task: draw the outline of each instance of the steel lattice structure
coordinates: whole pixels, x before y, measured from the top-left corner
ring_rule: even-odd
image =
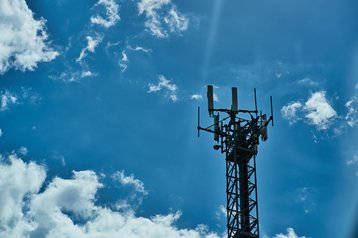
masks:
[[[232,104],[231,109],[214,109],[213,104],[213,88],[210,84],[208,87],[208,105],[209,115],[214,118],[214,124],[206,128],[200,127],[200,110],[198,107],[198,136],[200,129],[214,134],[214,139],[217,143],[213,148],[220,151],[226,155],[226,170],[227,218],[227,230],[228,238],[260,238],[259,227],[257,193],[256,162],[256,157],[258,150],[259,138],[266,142],[267,138],[267,126],[271,120],[273,126],[272,103],[272,97],[270,97],[271,107],[271,117],[267,120],[266,114],[258,113],[256,99],[256,90],[254,90],[255,110],[239,110],[237,104],[237,89],[232,87]],[[221,113],[225,113],[228,116],[221,120],[219,118]]]

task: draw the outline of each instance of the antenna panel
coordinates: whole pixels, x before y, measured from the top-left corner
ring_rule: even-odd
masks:
[[[208,110],[211,117],[212,113],[212,112],[214,108],[213,90],[213,86],[212,85],[208,85],[207,87],[207,91],[208,105]]]
[[[237,93],[237,89],[236,87],[232,87],[232,104],[231,109],[232,111],[237,112],[238,110],[238,102]]]

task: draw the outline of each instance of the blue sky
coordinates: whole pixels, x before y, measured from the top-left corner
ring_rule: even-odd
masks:
[[[228,107],[230,103],[230,87],[238,86],[240,107],[253,109],[252,90],[257,87],[259,107],[268,113],[270,94],[274,99],[275,126],[269,129],[269,140],[260,145],[257,164],[258,176],[260,226],[262,236],[271,238],[294,237],[353,237],[357,216],[358,149],[357,144],[358,106],[358,32],[356,27],[358,6],[356,1],[293,1],[275,0],[265,1],[203,0],[191,1],[169,0],[71,0],[15,1],[5,0],[0,2],[0,191],[0,235],[6,237],[132,237],[225,237],[225,163],[223,155],[211,149],[213,144],[211,135],[203,134],[197,139],[196,125],[198,105],[202,108],[202,124],[210,123],[206,110],[206,84],[214,84],[218,107]]]

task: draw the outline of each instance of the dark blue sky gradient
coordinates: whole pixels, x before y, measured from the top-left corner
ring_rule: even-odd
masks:
[[[178,227],[193,227],[201,223],[209,225],[210,229],[221,233],[225,230],[226,220],[215,215],[221,205],[225,204],[225,166],[223,156],[212,150],[212,135],[202,134],[200,138],[196,138],[196,107],[202,106],[202,124],[209,124],[206,110],[205,85],[211,83],[219,87],[216,91],[220,99],[218,106],[226,107],[230,105],[230,86],[239,87],[239,105],[248,109],[253,108],[252,89],[257,88],[260,109],[269,112],[269,95],[274,96],[275,116],[275,127],[269,129],[269,140],[261,144],[257,163],[258,171],[260,222],[262,233],[272,236],[293,226],[297,234],[308,237],[348,237],[354,224],[357,196],[357,179],[352,168],[345,165],[357,150],[357,127],[347,129],[341,136],[333,136],[333,130],[319,131],[313,126],[301,122],[291,125],[280,116],[280,109],[289,102],[308,99],[311,93],[323,90],[339,116],[347,112],[343,104],[357,92],[354,88],[358,75],[352,75],[353,59],[357,51],[358,1],[300,1],[288,0],[252,1],[220,0],[222,5],[211,47],[208,43],[212,25],[214,0],[174,1],[178,9],[190,19],[189,29],[181,34],[173,34],[165,39],[158,39],[144,30],[144,17],[138,15],[135,2],[119,0],[121,20],[114,27],[104,30],[89,23],[95,1],[29,1],[28,5],[37,18],[46,18],[47,31],[54,47],[62,54],[50,63],[41,63],[35,71],[25,72],[11,70],[0,76],[0,87],[19,93],[22,87],[30,89],[41,96],[40,102],[35,104],[25,102],[0,113],[3,136],[0,140],[1,153],[7,153],[21,146],[28,147],[29,153],[24,159],[46,164],[49,176],[71,177],[71,170],[92,170],[109,175],[119,169],[132,173],[144,183],[149,192],[138,211],[139,215],[148,216],[180,210],[184,213],[178,223]],[[104,36],[94,54],[88,54],[86,61],[89,69],[99,75],[73,83],[53,80],[48,76],[71,70],[77,70],[81,67],[75,61],[86,42],[85,36],[96,31]],[[163,75],[177,85],[179,100],[174,103],[158,94],[147,93],[149,83],[157,83],[159,75]],[[109,204],[124,195],[109,182],[99,193],[98,204]],[[129,60],[127,72],[122,73],[118,64],[122,52],[128,45],[150,48],[151,54],[126,50]],[[305,187],[310,188],[310,198],[316,205],[298,202],[300,190]],[[297,81],[306,77],[318,82],[318,86],[299,86]],[[199,101],[190,100],[190,94],[201,93],[204,99]],[[118,46],[106,49],[107,42],[119,42]],[[55,155],[63,155],[66,162],[64,167]],[[319,138],[316,144],[312,138],[313,134]],[[304,213],[305,206],[309,206],[310,212]],[[70,48],[67,54],[65,49],[70,43]]]

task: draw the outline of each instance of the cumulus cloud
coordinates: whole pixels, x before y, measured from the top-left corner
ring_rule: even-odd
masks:
[[[84,48],[82,50],[79,56],[76,60],[76,62],[80,62],[87,56],[87,52],[89,52],[94,53],[97,46],[102,40],[102,37],[100,36],[95,37],[89,36],[88,36],[86,37],[87,41],[87,46]]]
[[[329,127],[331,120],[335,118],[337,115],[337,113],[332,107],[329,103],[325,96],[325,92],[324,91],[320,91],[320,92],[313,93],[309,99],[305,102],[304,110],[308,112],[305,116],[309,121],[311,124],[315,125],[319,129],[326,129]]]
[[[176,94],[177,89],[178,89],[176,85],[169,80],[164,77],[163,75],[159,75],[159,82],[156,84],[151,84],[153,83],[148,84],[148,89],[149,87],[148,93],[155,93],[160,91],[164,91],[164,94],[165,96],[170,98],[174,102],[178,100],[178,98]]]
[[[15,104],[17,103],[18,99],[18,98],[15,94],[10,92],[11,91],[5,90],[0,92],[0,111],[4,111],[8,109],[10,105]]]
[[[0,74],[4,73],[11,68],[18,69],[23,71],[30,70],[34,70],[37,66],[39,62],[48,62],[57,57],[60,54],[49,46],[48,37],[45,26],[46,20],[42,18],[38,20],[34,19],[33,13],[24,0],[1,0],[0,5]]]
[[[15,155],[10,155],[6,161],[0,161],[0,211],[0,237],[25,237],[32,238],[41,237],[54,238],[65,237],[88,238],[99,238],[116,237],[137,238],[141,237],[152,238],[168,237],[175,238],[215,238],[224,237],[209,231],[204,225],[199,225],[194,229],[177,228],[174,223],[181,217],[181,212],[177,212],[166,215],[156,215],[149,218],[137,216],[133,213],[116,211],[97,205],[96,195],[99,189],[103,187],[96,173],[92,171],[74,171],[72,177],[68,179],[56,177],[45,184],[46,168],[33,162],[26,163]]]
[[[305,122],[311,125],[315,125],[318,130],[324,130],[328,129],[331,125],[333,121],[337,116],[337,113],[330,104],[326,97],[326,91],[319,91],[314,93],[309,97],[307,101],[303,103],[299,101],[289,103],[281,108],[281,114],[284,119],[288,120],[290,124],[292,124],[299,120],[306,119]]]
[[[294,102],[292,102],[281,108],[281,113],[283,118],[289,121],[290,124],[294,124],[298,120],[300,120],[299,116],[297,114],[299,109],[300,110],[302,108],[302,104],[298,101]]]
[[[35,228],[36,224],[26,218],[24,212],[27,208],[28,203],[26,202],[32,194],[38,193],[42,185],[45,180],[46,174],[44,167],[31,162],[29,163],[25,163],[15,155],[9,155],[7,163],[0,161],[0,211],[1,209],[0,218],[0,237],[26,237],[24,234],[29,232]]]
[[[119,12],[118,14],[119,6],[114,0],[99,0],[96,4],[95,6],[103,6],[105,9],[105,17],[103,17],[99,15],[91,16],[90,20],[92,24],[97,24],[103,27],[108,28],[115,25],[120,19]]]
[[[350,127],[354,127],[358,121],[358,98],[355,96],[353,96],[345,105],[348,111],[345,117],[345,119]]]
[[[177,10],[175,5],[169,0],[141,0],[138,4],[138,10],[140,15],[143,14],[146,16],[145,26],[151,34],[159,38],[164,38],[168,37],[170,33],[180,33],[188,29],[189,22],[188,18]]]

